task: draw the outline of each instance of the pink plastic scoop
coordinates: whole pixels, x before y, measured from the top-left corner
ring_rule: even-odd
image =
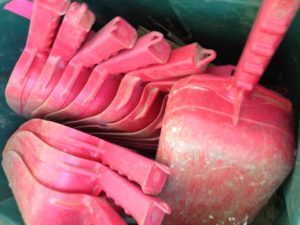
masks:
[[[49,145],[60,150],[78,157],[100,162],[108,166],[119,173],[124,175],[131,180],[136,182],[141,186],[143,191],[148,194],[156,194],[160,193],[166,181],[169,172],[169,168],[165,166],[131,151],[128,149],[115,145],[100,139],[68,127],[51,122],[37,119],[34,119],[23,124],[19,129],[21,131],[30,131],[36,135]],[[58,136],[59,133],[65,134],[61,136]]]
[[[65,16],[57,34],[55,41],[49,56],[40,74],[36,80],[34,85],[31,89],[27,86],[22,97],[22,102],[25,104],[22,112],[25,116],[30,117],[32,112],[45,101],[60,79],[67,65],[67,63],[75,54],[80,47],[95,20],[94,14],[90,11],[85,3],[81,5],[75,2],[71,4],[71,5]]]
[[[116,173],[99,163],[74,156],[51,147],[42,141],[36,136],[30,132],[22,131],[13,135],[11,139],[9,140],[5,149],[4,155],[10,151],[15,151],[22,157],[25,163],[37,179],[46,186],[59,191],[71,193],[84,193],[97,196],[103,191],[119,205],[140,224],[148,225],[160,225],[165,213],[170,213],[170,210],[166,203],[156,198],[152,197],[146,195],[134,185]]]
[[[125,139],[131,139],[136,140],[142,138],[148,138],[155,137],[159,136],[161,127],[162,120],[165,112],[165,109],[167,101],[167,96],[165,96],[162,105],[161,104],[161,109],[159,113],[155,119],[146,127],[138,131],[134,132],[109,132],[101,131],[97,130],[97,127],[90,125],[91,126],[81,127],[79,129],[92,135],[100,137],[105,139],[109,137],[122,140]]]
[[[204,220],[207,225],[224,224],[250,224],[261,208],[265,205],[293,168],[295,155],[295,138],[293,130],[293,115],[291,102],[278,94],[257,85],[266,68],[299,8],[299,0],[264,0],[236,69],[233,78],[206,76],[193,76],[182,80],[174,85],[170,93],[162,128],[157,158],[161,162],[165,163],[172,168],[172,174],[161,196],[171,205],[173,213],[164,221],[166,225],[178,224],[183,225],[197,224]]]
[[[162,123],[162,120],[164,116],[165,108],[167,100],[167,96],[165,96],[160,111],[158,115],[148,126],[141,130],[134,132],[112,132],[100,131],[97,127],[99,126],[94,126],[92,125],[76,127],[76,128],[89,133],[95,136],[102,137],[105,139],[110,138],[114,138],[114,142],[115,140],[117,144],[119,140],[131,140],[133,144],[136,141],[141,138],[150,138],[159,137]],[[214,75],[227,77],[231,76],[235,69],[235,66],[229,65],[225,65],[223,66],[217,66],[209,67],[207,70],[211,72]],[[159,83],[163,84],[164,82],[168,83],[170,81],[161,81],[157,82],[152,82],[146,86],[151,85],[151,83],[155,84]]]
[[[80,50],[74,57],[68,65],[62,75],[59,81],[45,102],[32,112],[32,117],[43,117],[48,114],[56,111],[69,105],[79,94],[86,83],[90,75],[92,67],[117,53],[122,50],[131,48],[134,46],[136,39],[136,32],[134,28],[122,18],[116,17],[99,31],[90,39],[86,42]],[[112,89],[114,84],[112,81]],[[88,62],[86,58],[90,59]]]
[[[151,82],[146,85],[143,91],[139,102],[133,110],[126,116],[121,120],[113,123],[109,123],[102,126],[100,125],[88,126],[90,132],[94,127],[93,131],[107,131],[112,130],[110,131],[129,132],[135,132],[141,130],[146,127],[154,121],[158,115],[160,113],[165,94],[168,93],[172,86],[178,79],[172,79],[174,80],[159,81],[155,82]],[[75,128],[82,130],[85,126]]]
[[[166,64],[153,66],[132,72],[128,74],[123,78],[116,95],[111,104],[102,112],[96,115],[80,120],[68,123],[67,124],[72,126],[87,125],[93,125],[110,123],[118,121],[122,119],[130,113],[137,105],[143,92],[144,86],[147,82],[180,77],[205,70],[208,63],[212,61],[217,56],[213,50],[208,50],[201,48],[198,44],[194,43],[180,48],[173,51],[169,60]]]
[[[94,197],[84,194],[72,194],[55,191],[41,184],[35,179],[19,154],[14,151],[6,151],[3,158],[2,165],[11,187],[21,213],[24,220],[27,225],[77,225],[96,224],[119,225],[127,225],[121,218],[111,207],[106,201],[98,197]]]
[[[11,75],[6,88],[5,94],[8,105],[16,112],[20,114],[22,113],[22,99],[25,99],[29,96],[22,97],[24,89],[27,90],[31,89],[35,81],[41,72],[47,58],[56,33],[56,31],[59,25],[60,19],[69,7],[70,3],[68,0],[51,1],[41,0],[36,0],[34,5],[33,12],[28,34],[26,46],[21,55]],[[28,74],[30,74],[30,80]]]
[[[134,48],[130,50],[124,51],[119,54],[100,64],[94,69],[87,82],[76,98],[67,106],[56,112],[55,111],[46,116],[47,119],[62,121],[71,118],[79,119],[94,115],[103,111],[111,102],[115,96],[122,77],[121,73],[123,73],[143,67],[148,65],[165,63],[168,60],[170,52],[170,46],[160,33],[156,32],[152,32],[140,38],[139,38]]]
[[[157,149],[161,128],[162,120],[164,116],[166,104],[167,102],[167,97],[166,95],[162,104],[161,110],[158,115],[153,122],[143,129],[139,131],[135,132],[111,132],[95,131],[95,127],[91,127],[90,130],[88,126],[81,129],[81,130],[103,139],[117,144],[120,145],[131,148],[136,149],[138,148],[141,152],[148,150],[155,150]],[[145,139],[153,139],[151,146],[147,146],[143,145],[141,148],[140,143],[141,139],[143,144]]]

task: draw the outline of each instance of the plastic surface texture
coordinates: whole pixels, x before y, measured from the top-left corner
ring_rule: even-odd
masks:
[[[24,217],[25,223],[30,224],[43,225],[47,220],[47,224],[59,225],[66,224],[74,225],[90,223],[91,224],[101,224],[103,223],[111,225],[124,225],[126,224],[113,210],[106,202],[97,197],[92,197],[88,195],[78,194],[67,194],[55,191],[40,184],[33,176],[19,154],[13,151],[7,153],[7,156],[3,162],[3,166],[6,174],[10,179],[13,188],[13,192],[19,204],[20,209]],[[20,175],[25,179],[17,179]],[[23,197],[25,196],[32,196],[31,198]],[[31,204],[31,208],[27,206]],[[33,213],[32,209],[35,209]]]
[[[215,1],[193,0],[186,1],[182,0],[164,0],[159,2],[152,0],[138,0],[124,4],[122,0],[104,0],[100,2],[95,0],[85,0],[97,14],[97,26],[105,24],[118,15],[129,20],[134,25],[141,25],[164,31],[160,26],[155,25],[151,19],[145,15],[149,16],[168,28],[170,21],[180,30],[171,30],[183,40],[188,42],[197,41],[201,42],[204,46],[216,49],[219,55],[218,62],[225,64],[235,64],[241,52],[254,17],[260,4],[260,0],[248,1]],[[0,39],[1,63],[1,72],[0,85],[1,89],[0,100],[1,105],[0,109],[1,121],[0,143],[2,149],[9,136],[19,125],[24,120],[10,110],[5,102],[4,94],[5,86],[13,67],[17,60],[25,44],[28,26],[28,20],[1,9],[0,31],[3,34]],[[299,44],[300,34],[298,30],[300,19],[299,14],[271,63],[269,68],[263,78],[263,84],[273,83],[287,85],[289,89],[288,95],[293,101],[296,110],[299,109],[299,87],[300,81],[299,74],[300,42]],[[288,186],[284,188],[285,192],[282,200],[287,203],[287,208],[277,208],[280,214],[273,225],[294,225],[299,223],[300,201],[297,195],[300,173],[298,162],[294,171],[288,182]],[[0,221],[5,224],[21,225],[22,223],[2,172],[0,172],[0,202]],[[3,1],[0,5],[2,8],[7,1]]]
[[[40,138],[49,145],[54,146],[69,154],[86,159],[103,163],[113,170],[125,176],[129,179],[139,184],[145,193],[155,195],[161,192],[167,177],[170,172],[168,168],[161,164],[157,163],[130,150],[116,145],[68,127],[56,123],[50,122],[44,120],[34,119],[22,125],[19,129],[21,131],[27,131],[31,132]],[[66,134],[62,138],[56,135],[58,133],[62,133]],[[135,169],[131,169],[133,165]]]
[[[167,186],[161,196],[166,199],[173,208],[174,212],[165,222],[165,224],[245,224],[252,223],[259,210],[268,202],[270,197],[281,185],[293,168],[295,152],[295,143],[293,127],[293,116],[291,103],[286,99],[278,94],[256,85],[266,68],[287,30],[299,7],[299,2],[294,0],[288,1],[280,1],[264,0],[261,8],[233,77],[229,78],[213,77],[209,75],[183,79],[173,86],[166,109],[157,157],[160,162],[164,162],[171,167],[173,176],[168,181]]]
[[[170,178],[161,196],[169,202],[174,212],[166,221],[166,224],[196,224],[196,220],[209,224],[223,223],[230,224],[232,219],[238,223],[251,223],[260,208],[268,202],[269,198],[281,184],[293,167],[294,157],[294,142],[291,110],[278,101],[263,88],[255,88],[255,99],[249,98],[244,99],[239,121],[235,126],[233,122],[233,105],[224,92],[232,82],[225,79],[214,79],[205,76],[187,78],[175,85],[170,95],[163,124],[157,159],[169,166],[176,179]],[[191,207],[184,207],[185,200],[190,203]],[[180,215],[180,212],[185,212],[185,216]],[[260,112],[269,112],[265,114]]]
[[[51,189],[65,193],[72,193],[87,194],[97,197],[103,191],[128,213],[134,217],[139,224],[160,224],[163,218],[165,213],[170,213],[169,207],[162,201],[154,197],[145,195],[142,191],[117,173],[112,171],[102,164],[80,158],[61,151],[46,144],[35,135],[27,131],[21,131],[13,135],[8,142],[3,153],[4,163],[4,169],[11,163],[9,154],[12,152],[17,153],[23,160],[35,178],[41,183]],[[24,184],[21,188],[16,185],[14,188],[14,193],[22,193],[22,191],[28,192],[28,197],[32,191],[27,185],[25,179]],[[23,196],[24,200],[17,200],[18,205],[22,207],[23,202],[30,198]],[[11,174],[7,174],[10,181],[14,180],[18,175]],[[45,193],[36,192],[36,199],[44,199],[40,196]],[[24,219],[31,214],[25,211],[23,213]],[[135,201],[137,204],[130,204]],[[83,197],[78,197],[79,201]],[[112,214],[111,219],[115,218]],[[32,184],[28,182],[29,187]],[[82,213],[80,209],[77,212]],[[66,201],[66,205],[70,202]],[[95,212],[99,211],[97,208]],[[51,199],[51,195],[48,197]],[[41,203],[45,201],[41,200]],[[33,222],[28,224],[34,224]],[[100,222],[94,222],[97,224]]]

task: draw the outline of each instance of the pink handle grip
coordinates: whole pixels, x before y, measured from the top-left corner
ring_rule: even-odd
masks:
[[[88,8],[87,4],[80,4],[76,2],[73,2],[67,12],[59,29],[57,36],[55,40],[51,51],[51,55],[61,56],[63,60],[68,61],[72,58],[80,47],[86,36],[90,30],[95,20],[95,16]]]
[[[8,141],[3,153],[4,157],[13,151],[20,155],[36,179],[44,185],[59,191],[67,193],[84,193],[92,195],[98,195],[103,191],[137,220],[139,224],[150,225],[160,225],[161,221],[166,213],[170,213],[170,209],[168,205],[159,199],[145,195],[137,186],[133,184],[123,177],[101,164],[92,161],[79,158],[62,152],[55,148],[49,146],[33,134],[26,131],[21,131],[13,135]]]
[[[264,0],[255,23],[252,29],[245,47],[237,67],[234,79],[234,86],[245,91],[252,91],[260,79],[281,41],[284,35],[287,31],[299,7],[299,0]]]
[[[152,160],[133,152],[128,149],[110,143],[103,140],[62,125],[47,121],[36,119],[27,122],[20,127],[18,131],[30,131],[40,138],[49,145],[58,147],[67,153],[78,157],[101,162],[119,173],[124,175],[136,182],[139,183],[145,193],[150,194],[157,194],[161,191],[170,172],[169,168]],[[63,138],[59,137],[56,133],[64,133]]]
[[[98,65],[98,69],[106,71],[111,74],[116,74],[125,73],[147,66],[155,64],[161,64],[166,63],[169,57],[171,52],[171,48],[167,41],[166,41],[161,33],[157,32],[150,32],[137,40],[136,45],[132,49],[124,51],[121,53]]]
[[[120,51],[125,49],[129,49],[133,47],[136,41],[137,37],[137,33],[135,29],[126,21],[120,17],[116,17],[107,24],[99,31],[90,38],[76,55],[72,61],[80,63],[87,67],[91,67],[102,62]]]
[[[134,185],[128,182],[128,181],[112,171],[108,170],[102,173],[100,181],[102,187],[107,196],[113,199],[115,203],[123,208],[127,214],[131,215],[139,224],[144,225],[160,225],[165,215],[166,214],[170,214],[171,210],[167,204],[160,199],[149,196],[146,195],[142,192]]]
[[[101,162],[107,165],[112,169],[125,176],[129,179],[134,181],[140,184],[144,193],[151,194],[159,194],[162,190],[163,187],[170,172],[170,169],[166,166],[156,162],[129,150],[120,146],[115,145],[105,141],[99,139],[99,147],[102,151],[101,158]]]
[[[33,10],[26,46],[28,48],[36,49],[40,52],[49,52],[50,48],[55,36],[57,28],[58,28],[61,16],[65,14],[70,5],[69,0],[52,0],[54,1],[46,0],[36,0],[33,6]]]
[[[196,43],[194,43],[179,48],[174,50],[171,54],[170,58],[166,64],[158,65],[154,65],[146,68],[131,72],[126,75],[128,77],[132,76],[133,77],[137,77],[146,82],[149,81],[155,81],[165,79],[175,78],[198,73],[205,71],[208,64],[215,59],[216,55],[215,51],[203,48]]]

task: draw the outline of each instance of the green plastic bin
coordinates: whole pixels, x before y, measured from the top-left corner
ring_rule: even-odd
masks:
[[[115,16],[120,15],[137,27],[142,26],[152,30],[162,31],[168,38],[178,42],[182,41],[186,43],[197,41],[205,47],[215,49],[218,53],[216,64],[236,64],[260,4],[262,0],[137,0],[85,0],[96,14],[97,22],[95,29],[99,28]],[[6,1],[0,0],[0,130],[0,150],[4,147],[6,140],[25,120],[10,110],[6,103],[4,93],[5,87],[13,67],[24,47],[28,29],[29,21],[2,9]],[[295,111],[296,131],[298,127],[300,103],[300,15],[298,15],[262,80],[263,85],[280,88],[285,87],[288,96],[294,103]],[[254,224],[259,225],[300,225],[300,155],[298,155],[294,172],[258,217]],[[0,225],[23,225],[22,220],[2,169],[0,169]]]

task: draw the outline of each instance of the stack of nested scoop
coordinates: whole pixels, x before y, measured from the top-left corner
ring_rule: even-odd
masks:
[[[3,160],[2,165],[6,174],[24,220],[27,225],[84,225],[91,224],[122,225],[126,224],[117,213],[122,209],[136,220],[138,224],[147,225],[160,225],[165,215],[171,212],[170,208],[165,202],[154,196],[160,193],[166,181],[169,172],[169,168],[161,164],[137,154],[130,150],[107,142],[100,139],[65,126],[39,119],[34,119],[21,126],[8,141],[3,152]],[[115,204],[109,204],[105,196],[111,198]]]
[[[35,0],[26,46],[13,71],[7,86],[6,93],[7,102],[14,111],[29,118],[43,118],[59,122],[126,146],[145,149],[155,149],[159,138],[160,129],[169,90],[176,81],[185,76],[204,73],[208,65],[217,56],[213,50],[204,49],[197,42],[172,50],[168,42],[161,33],[153,31],[141,37],[137,36],[136,30],[126,21],[120,17],[116,17],[97,32],[90,30],[96,18],[86,4],[71,3],[67,0]]]
[[[34,117],[61,122],[69,127],[38,119],[27,122],[9,139],[3,154],[3,166],[25,221],[27,225],[96,225],[101,224],[116,225],[125,223],[117,213],[120,206],[140,224],[149,225],[158,225],[162,222],[164,215],[170,213],[169,203],[173,213],[165,217],[164,225],[244,225],[251,223],[257,214],[283,182],[293,168],[295,157],[295,142],[292,105],[289,100],[259,85],[259,81],[299,9],[300,0],[264,0],[233,76],[229,77],[234,67],[207,67],[216,56],[215,51],[202,48],[196,42],[173,50],[160,32],[151,32],[138,38],[136,30],[121,17],[115,18],[96,33],[91,30],[95,17],[85,4],[71,3],[66,0],[35,0],[27,44],[9,80],[6,92],[7,102],[16,112],[30,118]],[[156,162],[139,155],[128,149],[106,142],[94,136],[135,149],[156,149],[159,140]],[[114,204],[108,202],[101,193],[114,200]],[[166,187],[162,189],[169,173],[170,175]],[[159,198],[152,197],[160,193]]]

